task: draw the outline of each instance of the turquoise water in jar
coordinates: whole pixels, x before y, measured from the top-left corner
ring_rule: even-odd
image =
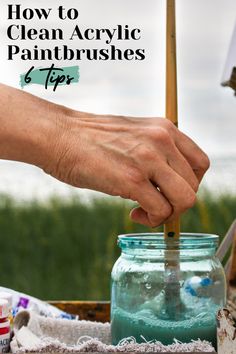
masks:
[[[139,342],[156,340],[166,344],[172,344],[175,339],[185,342],[198,339],[210,341],[216,347],[216,311],[225,305],[226,297],[226,283],[223,268],[219,261],[214,256],[218,242],[218,236],[208,235],[182,234],[180,241],[171,242],[172,248],[168,251],[162,234],[135,234],[133,235],[121,235],[117,241],[123,252],[113,268],[112,274],[111,317],[112,339],[113,344],[118,344],[121,339],[132,336]]]

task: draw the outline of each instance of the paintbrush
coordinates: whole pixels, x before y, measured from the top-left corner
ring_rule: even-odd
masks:
[[[178,276],[179,270],[179,254],[177,245],[180,237],[180,221],[179,218],[164,225],[164,235],[166,243],[165,262],[165,268],[167,276],[166,278],[165,295],[166,311],[171,319],[178,319],[183,308],[183,305],[180,298],[180,285]],[[166,29],[166,118],[173,122],[178,128],[178,115],[177,82],[176,44],[175,1],[176,0],[167,0]],[[173,248],[176,250],[176,246],[178,250],[173,252]]]

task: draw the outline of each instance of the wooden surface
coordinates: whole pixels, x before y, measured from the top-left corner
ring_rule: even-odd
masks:
[[[105,323],[110,321],[110,303],[108,302],[103,302],[83,301],[49,301],[49,303],[57,307],[63,311],[76,315],[79,315],[79,319],[84,320],[96,321]]]

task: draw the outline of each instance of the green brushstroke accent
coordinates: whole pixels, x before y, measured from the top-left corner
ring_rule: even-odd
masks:
[[[48,71],[43,71],[41,70],[45,68],[36,68],[31,71],[28,75],[26,74],[29,72],[24,73],[20,75],[20,84],[21,88],[23,88],[28,85],[31,84],[36,84],[45,86],[46,80],[48,75]],[[70,84],[73,83],[78,83],[79,81],[80,74],[79,73],[79,66],[63,67],[56,67],[56,66],[53,68],[52,73],[55,73],[54,78],[58,75],[65,75],[66,79],[67,78],[67,76],[74,79],[70,80]],[[58,84],[58,86],[65,85],[67,85],[66,80],[63,82]],[[51,83],[49,80],[47,86],[54,86],[55,82]],[[26,80],[26,75],[27,75],[27,77],[31,79],[31,81],[27,83]],[[63,71],[56,70],[56,72],[54,69],[62,69]]]

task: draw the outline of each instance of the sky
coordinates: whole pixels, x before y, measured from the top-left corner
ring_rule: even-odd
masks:
[[[24,90],[41,97],[79,110],[105,114],[117,114],[137,116],[165,116],[165,0],[159,0],[79,0],[69,0],[64,3],[65,8],[76,7],[79,11],[79,20],[59,22],[55,16],[46,22],[28,21],[19,22],[30,27],[50,27],[61,26],[68,36],[76,24],[82,27],[114,28],[118,24],[127,24],[131,27],[141,28],[142,34],[140,41],[133,43],[121,42],[117,44],[120,48],[135,47],[145,48],[147,58],[141,62],[93,62],[85,61],[69,63],[80,66],[80,83],[62,87],[55,92],[36,85],[29,86]],[[236,0],[176,0],[177,41],[178,85],[179,121],[180,129],[189,135],[209,154],[210,158],[236,156],[235,130],[236,126],[236,98],[230,88],[223,88],[220,84],[222,79],[231,38],[236,20]],[[42,63],[16,60],[10,62],[6,59],[9,40],[6,36],[6,28],[10,24],[7,20],[7,8],[8,0],[1,0],[0,42],[2,49],[0,53],[0,73],[1,81],[12,86],[19,88],[19,74],[28,71],[30,65],[42,66]],[[62,1],[50,0],[21,0],[22,8],[31,7],[57,7]],[[85,47],[104,47],[104,43],[91,42]],[[39,43],[29,43],[25,41],[20,43],[22,48],[32,46]],[[82,44],[74,40],[69,47],[76,48]],[[69,62],[60,62],[60,66],[66,66]],[[45,43],[46,47],[56,43]]]

